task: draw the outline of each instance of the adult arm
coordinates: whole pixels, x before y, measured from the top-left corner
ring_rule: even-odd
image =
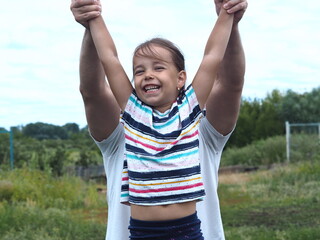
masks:
[[[238,24],[243,15],[244,12],[247,7],[247,0],[230,0],[225,7],[229,9],[230,13],[235,13],[234,18],[234,22],[225,55],[207,102],[206,108],[207,112],[207,119],[217,131],[224,135],[228,134],[234,127],[236,123],[240,109],[241,97],[244,82],[245,66],[245,56],[240,36]],[[215,0],[216,2],[217,12],[221,6],[222,7],[220,0]]]
[[[90,31],[86,29],[83,38],[80,57],[80,91],[83,99],[88,126],[92,135],[96,140],[100,141],[108,137],[113,131],[119,123],[119,119],[120,109],[105,79],[105,74],[99,59],[91,36]],[[71,10],[76,20],[84,26],[89,27],[87,20],[99,16],[99,7],[92,5],[92,0],[73,0],[71,4]]]
[[[228,14],[225,8],[221,8],[219,12],[218,18],[208,39],[205,49],[203,58],[199,68],[192,83],[194,89],[197,96],[198,101],[201,108],[205,105],[212,88],[220,65],[223,59],[229,39],[233,22],[233,14]],[[224,4],[228,1],[224,0]]]

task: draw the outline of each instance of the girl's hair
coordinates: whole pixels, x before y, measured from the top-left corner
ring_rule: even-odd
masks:
[[[163,60],[160,55],[156,52],[152,45],[156,45],[163,48],[167,50],[171,53],[173,63],[178,71],[185,70],[185,62],[183,54],[181,52],[177,46],[170,41],[166,39],[160,38],[153,38],[137,46],[134,52],[133,56],[146,56],[161,60]]]

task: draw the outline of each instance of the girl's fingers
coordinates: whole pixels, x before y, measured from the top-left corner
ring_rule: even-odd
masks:
[[[92,11],[94,12],[90,12],[84,13],[81,17],[82,21],[88,21],[99,16],[101,13],[96,11]]]

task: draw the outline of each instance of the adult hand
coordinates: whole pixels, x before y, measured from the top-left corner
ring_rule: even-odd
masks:
[[[101,13],[101,7],[100,0],[71,0],[70,10],[71,10],[73,15],[74,15],[75,20],[86,28],[90,28],[89,27],[88,21],[99,16]]]
[[[237,23],[241,20],[248,6],[248,4],[247,0],[230,0],[226,2],[225,2],[222,0],[214,0],[216,7],[217,14],[219,14],[221,7],[225,8],[227,11],[227,12],[231,14],[234,13],[234,22]]]

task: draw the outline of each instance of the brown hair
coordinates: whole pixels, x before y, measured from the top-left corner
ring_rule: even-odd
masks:
[[[166,39],[160,38],[153,38],[149,40],[145,42],[144,42],[137,46],[134,52],[134,56],[149,56],[157,59],[161,59],[162,60],[158,53],[152,48],[152,45],[157,45],[167,50],[171,53],[173,63],[178,71],[185,70],[185,62],[183,54],[181,52],[177,46],[170,41]]]

